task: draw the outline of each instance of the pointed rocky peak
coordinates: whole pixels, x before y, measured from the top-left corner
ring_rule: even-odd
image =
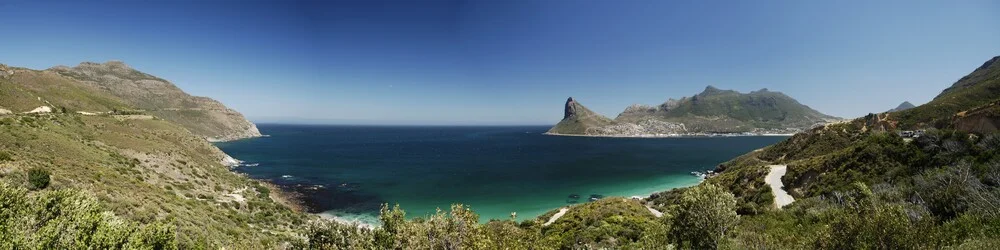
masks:
[[[576,107],[576,103],[573,97],[569,97],[565,103],[564,118],[562,119],[566,119],[576,115],[577,110]]]
[[[611,124],[612,120],[607,118],[588,109],[570,96],[565,102],[564,111],[564,116],[561,121],[548,131],[548,133],[561,134],[586,134],[588,129],[600,127]]]
[[[917,107],[911,103],[907,101],[905,101],[899,105],[895,108],[888,111],[889,112],[894,112],[901,111]]]

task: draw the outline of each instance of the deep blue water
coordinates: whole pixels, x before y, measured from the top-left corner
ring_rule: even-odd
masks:
[[[516,127],[442,127],[372,126],[322,126],[261,124],[259,128],[267,137],[218,144],[224,151],[249,165],[235,169],[254,178],[267,180],[304,194],[307,205],[314,211],[369,221],[383,203],[399,204],[412,216],[424,216],[439,208],[445,209],[453,203],[469,204],[485,220],[493,218],[509,218],[510,212],[517,212],[520,219],[531,218],[552,209],[576,202],[585,202],[590,195],[620,196],[645,195],[672,188],[696,184],[700,180],[690,175],[691,171],[711,169],[718,164],[755,149],[778,142],[786,137],[646,138],[603,138],[548,136],[542,134],[549,128],[538,126]],[[581,195],[579,201],[567,197],[572,194]]]

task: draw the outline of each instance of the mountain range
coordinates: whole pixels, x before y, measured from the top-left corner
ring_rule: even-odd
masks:
[[[781,134],[794,133],[821,124],[841,119],[827,115],[813,109],[782,93],[763,89],[744,94],[733,90],[722,90],[708,85],[702,93],[679,99],[670,99],[661,105],[653,106],[636,104],[628,107],[613,120],[591,111],[571,97],[567,100],[563,119],[547,132],[551,134],[568,135],[611,136],[660,136],[714,133],[772,133]]]

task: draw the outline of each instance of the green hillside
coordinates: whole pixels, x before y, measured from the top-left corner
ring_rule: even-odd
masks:
[[[629,109],[618,116],[615,120],[619,122],[635,122],[650,117],[669,122],[684,123],[689,130],[701,132],[748,132],[760,129],[784,129],[789,128],[806,129],[814,125],[838,119],[834,117],[823,114],[804,105],[792,98],[780,92],[775,92],[764,89],[747,93],[741,93],[731,90],[721,90],[709,85],[703,92],[696,95],[678,100],[672,100],[658,106],[644,109]]]
[[[740,214],[751,215],[737,230],[735,237],[739,239],[740,229],[764,229],[753,233],[750,241],[778,248],[886,249],[941,248],[974,249],[996,245],[1000,236],[1000,167],[1000,136],[995,129],[968,129],[982,126],[953,126],[951,122],[954,116],[977,118],[973,125],[982,124],[982,119],[995,120],[995,105],[981,106],[1000,97],[1000,92],[989,92],[996,82],[995,67],[988,62],[930,103],[905,111],[884,115],[871,115],[851,121],[821,126],[796,135],[782,142],[741,156],[718,166],[719,175],[708,179],[705,183],[723,186],[737,197]],[[787,172],[782,178],[785,189],[798,200],[784,209],[775,209],[770,187],[763,182],[769,165],[787,165]],[[938,123],[941,129],[931,128],[918,138],[903,138],[890,129],[895,122],[906,127]],[[655,202],[668,204],[676,200],[676,191],[657,195]]]
[[[292,209],[267,185],[232,172],[221,163],[226,155],[202,137],[175,123],[143,112],[136,112],[139,108],[99,88],[51,71],[40,71],[3,66],[6,73],[0,77],[0,105],[15,114],[0,114],[0,184],[5,193],[2,207],[38,207],[36,199],[64,199],[64,194],[76,199],[97,201],[88,203],[71,202],[47,213],[66,213],[66,220],[35,220],[33,226],[12,228],[24,232],[40,230],[38,235],[21,235],[29,238],[3,238],[13,235],[13,231],[0,235],[0,246],[25,245],[51,233],[76,232],[73,228],[88,225],[99,227],[103,220],[123,221],[119,232],[110,236],[132,237],[127,225],[156,225],[149,228],[165,228],[174,247],[191,248],[201,246],[210,248],[229,247],[247,249],[299,241],[303,224],[312,217]],[[73,238],[48,239],[41,249],[68,248],[75,243]],[[37,211],[24,211],[17,215],[0,213],[0,223],[16,223],[11,218],[36,215]],[[40,106],[54,107],[51,113],[23,114]],[[82,218],[79,213],[99,214],[96,221]],[[106,112],[116,110],[120,112],[86,115],[75,112]],[[163,234],[142,234],[135,240],[141,240]],[[19,189],[39,190],[20,194]],[[36,185],[37,180],[45,180],[46,185]]]
[[[961,78],[928,103],[893,115],[899,122],[898,127],[906,129],[926,128],[930,127],[943,128],[948,126],[953,116],[960,112],[987,105],[1000,99],[1000,55],[989,60],[968,75]]]

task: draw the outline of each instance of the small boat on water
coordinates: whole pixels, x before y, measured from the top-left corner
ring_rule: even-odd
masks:
[[[579,199],[580,197],[580,195],[576,194],[572,194],[568,196],[568,198],[573,199]]]

